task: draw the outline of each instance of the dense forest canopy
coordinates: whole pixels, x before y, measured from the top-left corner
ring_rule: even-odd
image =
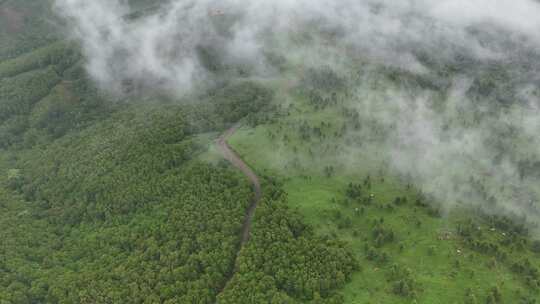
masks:
[[[498,303],[535,303],[540,301],[540,187],[539,50],[540,4],[531,0],[519,0],[513,5],[476,1],[407,1],[397,4],[389,0],[265,2],[211,1],[0,0],[0,303]],[[262,198],[257,200],[257,190],[241,167],[249,167],[262,186]],[[227,152],[236,154],[241,164],[228,161]]]
[[[76,46],[59,41],[0,63],[0,87],[2,170],[1,207],[2,211],[0,261],[0,298],[3,303],[105,303],[109,302],[138,303],[213,303],[231,273],[239,243],[239,232],[251,194],[250,189],[240,176],[227,166],[202,163],[196,157],[206,149],[208,135],[268,106],[273,94],[270,90],[254,82],[238,81],[222,83],[205,93],[197,95],[198,102],[170,103],[169,98],[156,102],[120,99],[100,92],[81,67],[81,55]],[[316,250],[317,246],[330,250],[345,251],[341,246],[304,243],[304,250]],[[280,295],[292,299],[305,297],[293,290],[281,289]],[[343,273],[350,274],[351,256],[342,261]],[[337,286],[331,285],[324,290],[324,297],[331,297]],[[288,211],[283,211],[283,220],[295,217]]]

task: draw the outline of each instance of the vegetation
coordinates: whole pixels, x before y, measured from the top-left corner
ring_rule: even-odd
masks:
[[[0,148],[17,147],[30,147],[37,143],[60,137],[70,130],[80,130],[97,119],[107,116],[112,107],[112,103],[106,103],[104,98],[97,90],[77,63],[79,57],[67,44],[54,44],[53,46],[39,49],[20,58],[4,61],[0,66],[0,74],[11,77],[0,77]]]
[[[231,272],[240,236],[239,232],[251,192],[246,182],[229,168],[201,163],[193,158],[207,148],[209,137],[200,134],[230,123],[219,119],[222,110],[227,110],[233,120],[245,113],[236,111],[240,99],[250,103],[254,91],[262,107],[269,96],[252,84],[243,83],[216,93],[210,98],[208,107],[185,105],[134,105],[117,111],[108,118],[78,132],[71,132],[52,142],[23,152],[19,159],[4,162],[9,174],[4,180],[2,237],[11,241],[2,248],[0,295],[10,303],[62,302],[95,303],[119,302],[148,303],[158,301],[169,303],[213,303]],[[225,290],[220,301],[233,303],[242,298],[236,291],[252,288],[245,279],[257,275],[248,270],[261,267],[277,270],[275,290],[284,296],[301,299],[335,297],[335,289],[343,285],[356,267],[353,258],[340,242],[318,240],[311,230],[281,202],[279,187],[269,193],[269,201],[258,214],[251,246],[241,253],[242,269]],[[304,259],[306,264],[296,270],[307,270],[308,278],[301,272],[290,273],[289,264],[299,258]],[[233,88],[246,99],[235,97],[235,103],[226,98]],[[262,266],[252,258],[260,253],[265,252],[266,260]],[[268,233],[277,234],[284,233],[283,238],[269,239],[265,237]],[[290,232],[282,231],[282,222],[290,222]],[[325,280],[322,285],[313,280]],[[244,284],[236,286],[238,280]]]
[[[30,53],[27,53],[13,59],[0,62],[0,78],[11,77],[28,71],[45,68],[51,65],[53,65],[57,73],[62,74],[61,73],[80,59],[79,53],[71,46],[63,42],[56,42],[38,49]]]
[[[537,253],[538,245],[532,238],[524,217],[498,217],[487,214],[465,202],[455,210],[443,210],[438,202],[416,189],[410,177],[392,174],[381,152],[370,148],[380,140],[386,138],[388,125],[365,117],[348,100],[348,85],[335,85],[337,75],[322,77],[318,84],[310,86],[322,72],[307,69],[306,81],[293,90],[291,100],[276,99],[277,117],[254,127],[246,127],[237,132],[230,141],[235,150],[259,172],[272,176],[283,182],[283,188],[288,195],[288,204],[299,209],[300,213],[314,229],[315,233],[347,243],[353,250],[355,258],[360,263],[360,270],[353,273],[351,280],[340,293],[346,303],[533,303],[539,300],[537,277],[540,258]],[[427,90],[441,90],[438,86],[424,82],[409,75],[393,71],[382,71],[382,77],[365,86],[375,85],[388,87],[401,86],[413,90],[419,86]],[[522,164],[529,170],[526,174],[534,174],[530,164]],[[346,83],[354,81],[355,76],[343,78]],[[317,90],[324,85],[327,78],[329,89]],[[346,157],[351,148],[355,159]],[[506,140],[504,136],[493,141]]]
[[[241,176],[223,163],[211,164],[199,162],[198,157],[208,148],[214,133],[244,117],[253,115],[268,106],[273,94],[270,90],[253,82],[242,81],[224,84],[201,97],[202,101],[177,103],[163,102],[150,103],[131,100],[129,104],[115,103],[96,89],[78,63],[80,55],[67,44],[55,43],[13,59],[0,63],[1,157],[0,167],[5,174],[0,177],[1,238],[6,241],[0,249],[0,298],[3,303],[214,303],[221,290],[220,301],[236,303],[247,296],[237,292],[252,289],[252,276],[262,275],[254,269],[266,268],[265,276],[275,276],[275,296],[301,300],[318,298],[336,302],[336,289],[343,286],[357,266],[344,244],[336,241],[319,239],[297,214],[287,208],[279,186],[269,186],[268,201],[258,214],[252,244],[239,254],[243,265],[237,273],[232,269],[238,249],[241,225],[252,192]],[[288,266],[300,258],[306,262],[293,273]],[[290,232],[283,231],[277,223],[290,222]],[[263,264],[252,258],[262,252],[266,255]],[[265,238],[268,233],[284,235],[276,239]],[[224,286],[231,275],[233,279],[230,285]]]
[[[373,89],[396,90],[412,95],[419,90],[429,96],[434,111],[444,109],[455,73],[475,79],[463,96],[476,101],[470,112],[456,108],[456,115],[443,122],[474,125],[498,112],[510,111],[513,104],[521,102],[516,96],[520,74],[515,76],[505,65],[482,64],[460,57],[449,63],[439,63],[428,54],[416,54],[418,61],[432,70],[420,76],[405,70],[351,59],[350,70],[325,66],[301,68],[272,52],[265,53],[267,61],[283,74],[300,81],[250,80],[251,67],[227,61],[215,45],[200,45],[196,51],[202,65],[213,78],[212,86],[181,99],[159,96],[110,96],[98,88],[86,74],[79,46],[58,39],[51,22],[50,1],[0,0],[0,240],[0,304],[53,303],[462,303],[537,303],[540,299],[540,242],[531,237],[533,227],[525,216],[498,216],[478,209],[474,201],[456,202],[453,210],[417,188],[412,177],[393,173],[378,144],[388,140],[395,123],[383,122],[355,105],[356,91]],[[263,180],[263,196],[256,211],[249,242],[240,249],[241,229],[253,193],[247,180],[222,159],[213,143],[221,132],[240,121],[244,125],[229,142]],[[517,138],[511,126],[495,130],[485,144],[499,154],[522,160],[516,170],[521,180],[538,176],[539,161],[521,157],[538,148],[526,138]],[[470,176],[470,186],[495,209],[501,199],[484,190],[478,176]],[[125,18],[139,18],[158,9],[148,0],[131,0],[135,11]],[[234,16],[211,19],[222,39],[229,36]],[[372,113],[388,96],[379,96]],[[536,212],[535,201],[530,200],[528,210]],[[472,73],[466,66],[480,66]],[[338,33],[326,33],[330,40]]]
[[[287,205],[286,194],[276,185],[269,183],[265,185],[265,196],[258,208],[252,238],[247,246],[241,253],[238,270],[231,282],[219,297],[219,303],[301,303],[305,301],[312,301],[316,303],[341,303],[344,299],[334,292],[343,286],[350,278],[353,272],[358,269],[358,265],[351,252],[346,248],[345,244],[335,239],[317,237],[309,226],[304,224],[299,214],[291,210]]]
[[[54,18],[51,12],[51,0],[40,1],[28,0],[5,0],[0,2],[0,61],[16,57],[31,51],[39,47],[47,45],[52,42],[56,41],[58,37],[57,33],[54,29],[53,22]]]

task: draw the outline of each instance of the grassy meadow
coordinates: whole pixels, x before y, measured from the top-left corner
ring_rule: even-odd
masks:
[[[327,133],[331,134],[346,119],[334,107],[322,110],[313,107],[300,95],[291,94],[295,100],[277,99],[278,109],[285,109],[271,122],[254,127],[244,126],[229,140],[232,146],[260,175],[277,176],[288,196],[290,206],[299,210],[306,220],[322,235],[336,236],[340,239],[346,241],[361,263],[361,269],[343,291],[346,303],[484,303],[492,298],[500,297],[499,303],[531,303],[540,296],[530,289],[521,275],[515,273],[507,263],[498,260],[490,254],[482,253],[467,246],[458,232],[458,225],[474,217],[478,230],[484,231],[483,237],[494,242],[501,242],[506,232],[495,228],[486,221],[479,220],[466,209],[449,211],[444,214],[424,202],[420,191],[404,179],[394,175],[382,159],[367,147],[354,149],[357,158],[342,160],[339,149],[332,150],[340,140],[330,137],[319,140],[303,140],[299,127],[303,123],[317,127],[323,122],[329,124]],[[510,250],[511,260],[527,258],[536,263],[540,262],[540,256],[529,250]],[[357,199],[346,195],[350,183],[362,185],[362,192]],[[381,232],[393,235],[387,240],[377,240]],[[400,282],[406,282],[406,290],[399,289]]]

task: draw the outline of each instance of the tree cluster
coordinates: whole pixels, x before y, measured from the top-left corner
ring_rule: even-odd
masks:
[[[342,303],[342,299],[335,291],[344,285],[358,266],[352,254],[343,243],[333,239],[317,237],[309,226],[303,224],[298,214],[288,208],[285,194],[277,186],[267,183],[264,188],[266,194],[258,207],[250,241],[247,246],[241,253],[239,260],[239,267],[230,285],[218,299],[218,303],[301,303],[305,301],[313,301],[313,303]]]

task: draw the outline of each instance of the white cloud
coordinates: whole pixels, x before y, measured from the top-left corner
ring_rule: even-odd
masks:
[[[396,87],[380,88],[375,92],[367,83],[358,84],[358,108],[366,120],[375,119],[386,127],[395,126],[380,148],[388,153],[395,170],[411,177],[426,191],[447,202],[470,200],[486,206],[486,196],[496,196],[505,209],[520,213],[534,214],[517,193],[534,192],[538,177],[520,178],[520,162],[524,160],[540,160],[540,123],[537,90],[540,79],[537,69],[540,56],[540,4],[532,0],[342,0],[306,0],[288,1],[244,0],[200,1],[174,0],[160,12],[130,22],[122,18],[130,9],[116,0],[56,0],[57,11],[71,22],[73,36],[81,41],[88,61],[87,68],[91,75],[105,87],[118,91],[123,80],[132,79],[149,87],[158,86],[180,96],[208,76],[197,55],[197,46],[214,44],[223,57],[234,62],[244,62],[255,67],[256,76],[266,76],[263,52],[269,49],[292,60],[314,66],[328,65],[347,70],[347,60],[339,57],[353,56],[400,68],[436,80],[437,72],[417,55],[427,53],[436,63],[453,64],[464,58],[469,60],[461,74],[451,81],[452,86],[445,101],[445,108],[437,110],[432,108],[433,94],[420,90],[412,93]],[[521,82],[520,102],[505,110],[498,110],[489,115],[478,115],[493,110],[466,96],[466,92],[482,70],[483,63],[496,65],[512,62],[516,72],[510,71],[510,81]],[[514,149],[515,142],[505,137],[511,134],[521,141],[522,149]],[[471,177],[485,189],[481,194],[471,182]],[[228,26],[229,36],[219,33]],[[337,35],[315,34],[318,31]]]

